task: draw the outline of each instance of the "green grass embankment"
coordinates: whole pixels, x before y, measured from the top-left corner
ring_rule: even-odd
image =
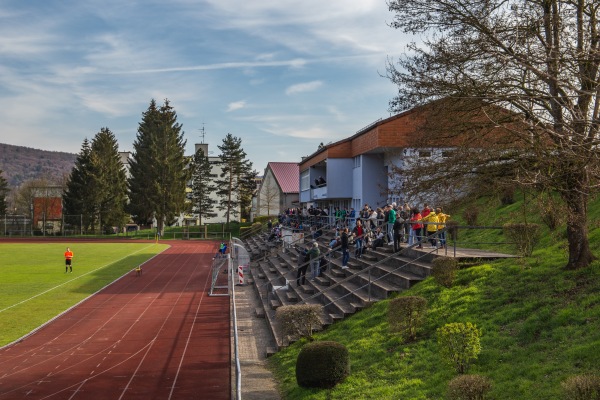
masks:
[[[315,335],[314,340],[335,340],[349,347],[352,373],[344,382],[329,390],[305,389],[297,386],[295,378],[295,362],[300,348],[306,341],[301,341],[278,353],[270,359],[270,364],[279,380],[284,399],[445,399],[448,383],[457,373],[442,361],[436,339],[436,329],[450,322],[472,322],[482,329],[482,351],[468,372],[489,377],[493,383],[489,399],[521,400],[562,399],[561,382],[570,376],[587,373],[600,374],[600,262],[596,261],[587,270],[567,271],[563,269],[567,259],[565,229],[563,225],[554,232],[545,228],[541,241],[531,258],[502,260],[461,269],[453,288],[440,287],[430,278],[401,294],[423,296],[428,300],[427,322],[420,331],[416,342],[404,343],[389,330],[387,319],[388,301],[382,301]],[[491,226],[519,220],[521,202],[498,207],[496,202],[479,202],[480,222]],[[590,205],[590,241],[592,249],[598,256],[600,201]],[[490,243],[497,232],[470,232],[471,238]]]

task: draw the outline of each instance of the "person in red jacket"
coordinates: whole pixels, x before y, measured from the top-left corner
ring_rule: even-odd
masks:
[[[74,256],[73,252],[71,251],[69,247],[68,246],[64,254],[65,260],[65,273],[69,272],[72,273],[72,260]]]

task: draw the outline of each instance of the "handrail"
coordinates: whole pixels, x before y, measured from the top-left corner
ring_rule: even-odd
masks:
[[[400,254],[407,249],[411,249],[422,244],[428,240],[431,236],[424,236],[421,240],[386,257],[370,265],[366,268],[361,270],[346,277],[337,282],[333,285],[325,287],[317,293],[302,300],[298,303],[306,303],[306,301],[311,300],[318,297],[324,293],[339,286],[355,277],[358,273],[369,272],[374,268]],[[414,262],[431,253],[426,252],[423,255],[383,275],[383,276],[387,276],[392,273],[397,271],[402,268],[414,264]],[[368,281],[370,282],[360,287],[341,297],[342,298],[354,293],[363,288],[371,285],[372,281]],[[327,303],[324,307],[331,304],[333,303]],[[382,278],[380,276],[375,282]],[[437,232],[433,234],[437,236]],[[438,250],[436,249],[431,252]]]
[[[232,309],[234,337],[234,352],[235,364],[236,386],[236,400],[241,400],[242,396],[242,389],[241,368],[239,356],[239,340],[237,324],[236,299],[235,294],[235,284],[234,280],[235,275],[233,272],[233,262],[231,257],[229,257],[229,263],[228,270],[230,277],[229,284],[231,285],[232,305]]]
[[[304,240],[305,238],[303,237],[291,242],[291,243],[288,245],[292,247],[299,242]],[[270,255],[266,255],[255,261],[256,263],[260,263],[261,261],[265,261]],[[257,289],[259,290],[264,287],[269,285],[271,283],[269,282],[265,282],[264,284],[258,285],[257,284]],[[331,225],[326,225],[318,229],[332,229]],[[310,261],[309,261],[300,265],[300,266],[309,265]],[[320,255],[319,260],[321,257]]]
[[[243,240],[249,237],[254,235],[254,234],[262,232],[264,230],[265,226],[264,224],[260,224],[259,226],[255,227],[251,227],[243,233],[240,233],[240,239]]]

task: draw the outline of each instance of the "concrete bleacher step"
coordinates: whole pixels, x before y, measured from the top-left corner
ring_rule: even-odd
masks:
[[[258,272],[257,277],[260,279],[266,279],[266,275],[264,273],[260,272]]]
[[[270,357],[278,352],[278,349],[274,347],[267,347],[265,351],[265,355],[267,358]]]
[[[342,277],[342,278],[346,276],[346,273],[342,270],[337,268],[333,268],[332,270],[331,268],[331,275],[335,277]]]
[[[255,310],[255,316],[258,318],[266,318],[264,308],[260,307],[256,307]]]
[[[331,281],[325,277],[324,277],[318,276],[320,277],[316,277],[315,280],[319,285],[324,286],[329,286],[331,285]]]
[[[314,288],[306,284],[304,285],[300,285],[299,287],[302,292],[306,294],[311,295],[315,293],[315,292]]]
[[[268,269],[271,274],[275,274],[279,271],[274,267],[272,266],[268,268]]]
[[[296,294],[295,293],[291,291],[287,291],[285,295],[287,301],[294,303],[298,302],[298,298]]]
[[[367,253],[365,255],[364,253],[361,257],[363,260],[372,262],[376,262],[378,259],[377,257],[371,254]]]
[[[276,310],[278,308],[282,305],[280,301],[275,299],[271,299],[269,303],[272,310]]]
[[[336,322],[344,319],[344,315],[342,314],[334,313],[330,313],[329,315],[332,321],[332,323],[334,323]]]

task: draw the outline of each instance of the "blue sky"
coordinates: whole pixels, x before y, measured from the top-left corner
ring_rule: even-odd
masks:
[[[262,173],[268,161],[300,161],[301,157],[313,153],[320,142],[326,143],[347,137],[376,120],[389,116],[388,102],[396,92],[394,85],[384,77],[387,57],[398,59],[409,39],[387,25],[393,18],[384,0],[307,0],[300,2],[284,0],[172,0],[166,1],[138,0],[2,0],[0,7],[0,142],[48,150],[78,153],[85,138],[91,139],[103,127],[108,127],[116,136],[121,151],[131,151],[141,116],[153,97],[160,105],[166,97],[177,112],[187,140],[186,154],[193,154],[193,144],[201,140],[201,128],[206,129],[205,141],[215,153],[227,133],[239,137],[255,169]]]

